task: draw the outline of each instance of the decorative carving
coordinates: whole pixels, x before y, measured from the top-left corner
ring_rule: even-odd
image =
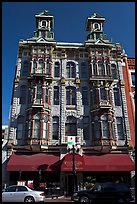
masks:
[[[65,84],[65,80],[66,82],[65,78],[61,78],[61,83],[64,84]]]
[[[78,78],[76,78],[76,83],[79,84],[80,84],[80,79]]]

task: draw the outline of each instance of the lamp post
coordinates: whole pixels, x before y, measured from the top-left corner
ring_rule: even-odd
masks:
[[[76,174],[75,161],[75,148],[73,144],[72,153],[72,157],[73,155],[72,160],[72,168],[73,182],[73,194],[76,190]]]
[[[21,181],[21,177],[22,171],[19,171],[19,181]]]

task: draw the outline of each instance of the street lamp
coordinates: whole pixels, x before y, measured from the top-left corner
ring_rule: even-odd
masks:
[[[73,144],[72,149],[72,157],[73,155],[72,160],[72,168],[73,182],[73,194],[76,190],[76,174],[75,161],[75,147]]]
[[[19,171],[19,181],[21,181],[21,177],[22,171]]]

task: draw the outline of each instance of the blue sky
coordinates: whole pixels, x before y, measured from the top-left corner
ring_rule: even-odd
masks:
[[[87,17],[92,15],[95,12],[100,15],[106,18],[104,25],[104,31],[106,34],[108,39],[112,39],[113,42],[121,43],[124,49],[129,57],[135,57],[135,3],[133,2],[3,2],[2,5],[2,124],[9,124],[9,115],[11,100],[13,84],[15,70],[16,64],[16,60],[18,48],[18,43],[20,39],[26,39],[32,37],[36,28],[35,19],[34,15],[41,13],[44,9],[49,10],[52,15],[54,15],[54,32],[55,40],[63,42],[78,42],[83,43],[86,39],[85,23]]]

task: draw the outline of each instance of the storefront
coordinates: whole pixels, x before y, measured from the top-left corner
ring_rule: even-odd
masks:
[[[49,154],[41,153],[30,155],[21,155],[13,154],[10,159],[7,166],[7,170],[10,171],[10,184],[16,184],[18,180],[22,180],[27,182],[28,180],[32,180],[34,183],[34,189],[43,189],[52,184],[60,188],[60,194],[71,195],[73,190],[74,180],[75,175],[75,184],[77,187],[77,189],[89,188],[96,182],[105,182],[109,181],[116,182],[127,182],[130,184],[131,175],[131,171],[133,171],[135,167],[134,163],[128,154],[104,154],[84,155],[82,156],[78,154],[74,154],[70,153],[65,155],[61,160],[59,156]]]

